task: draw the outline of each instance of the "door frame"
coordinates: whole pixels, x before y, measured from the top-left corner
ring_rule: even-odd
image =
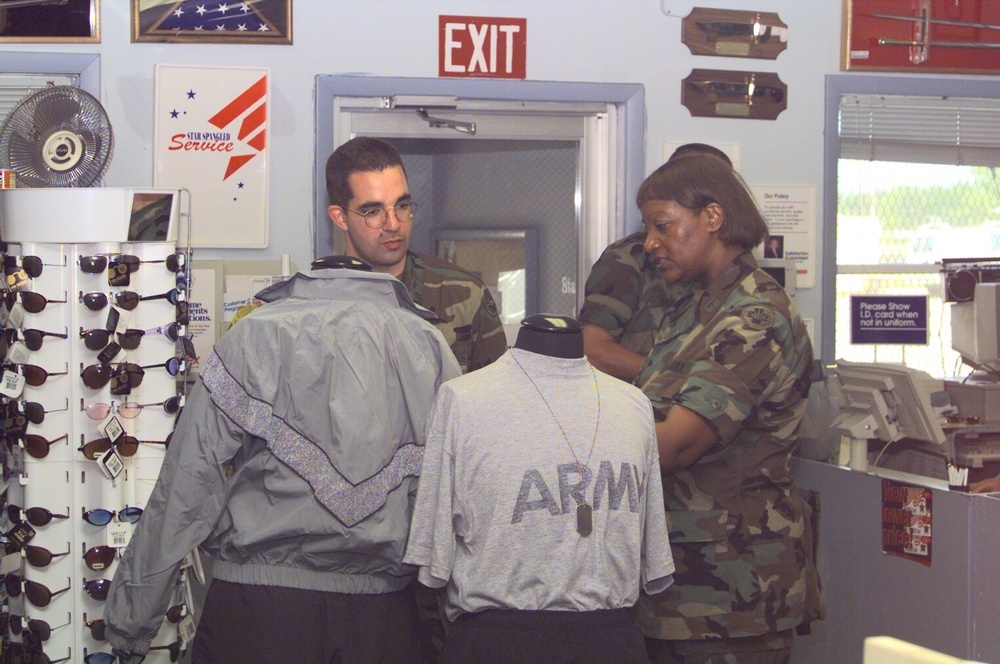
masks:
[[[466,100],[517,102],[591,103],[614,105],[618,119],[614,137],[615,151],[603,151],[612,162],[603,166],[614,184],[610,189],[615,200],[607,202],[611,219],[606,221],[604,232],[594,233],[589,229],[581,229],[580,274],[585,277],[593,263],[608,242],[639,228],[641,219],[631,199],[645,176],[645,138],[646,118],[643,86],[639,84],[519,81],[472,79],[405,78],[340,75],[317,75],[316,80],[315,107],[316,131],[314,166],[314,207],[313,246],[316,257],[327,254],[332,246],[333,231],[326,212],[328,205],[325,180],[325,161],[334,148],[351,137],[337,135],[336,99],[349,97],[448,96]],[[582,289],[578,289],[578,298],[582,297]]]

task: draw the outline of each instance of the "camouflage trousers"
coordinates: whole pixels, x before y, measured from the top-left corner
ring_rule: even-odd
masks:
[[[793,630],[785,630],[761,636],[725,639],[683,640],[672,641],[650,638],[646,638],[647,653],[654,664],[790,664]]]

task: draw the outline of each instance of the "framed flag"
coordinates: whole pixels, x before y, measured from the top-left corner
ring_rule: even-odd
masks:
[[[132,42],[209,43],[244,43],[292,45],[292,0],[244,0],[240,2],[206,2],[202,0],[132,0]]]
[[[264,248],[268,245],[269,137],[270,76],[267,68],[215,67],[158,64],[155,69],[154,120],[154,187],[187,189],[191,194],[191,246],[219,248]],[[181,244],[187,244],[186,224],[182,224]]]

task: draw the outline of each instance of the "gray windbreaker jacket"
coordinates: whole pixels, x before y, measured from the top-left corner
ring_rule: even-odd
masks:
[[[407,586],[416,569],[402,563],[423,452],[424,420],[440,384],[461,372],[443,336],[427,320],[434,315],[414,304],[402,284],[388,275],[344,270],[323,270],[292,277],[258,295],[271,303],[246,317],[221,339],[201,369],[198,382],[187,401],[148,504],[114,576],[104,615],[112,647],[145,654],[173,597],[180,567],[186,554],[199,545],[215,557],[214,577],[229,582],[364,594],[391,592]]]

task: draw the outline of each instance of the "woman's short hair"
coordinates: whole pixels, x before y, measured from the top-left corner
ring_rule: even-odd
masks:
[[[694,212],[699,212],[712,203],[719,205],[724,213],[723,222],[717,237],[725,244],[749,250],[758,245],[768,233],[766,222],[745,182],[732,168],[716,157],[704,155],[690,155],[672,159],[658,168],[640,185],[636,197],[637,206],[641,208],[646,203],[653,200],[672,201]]]

